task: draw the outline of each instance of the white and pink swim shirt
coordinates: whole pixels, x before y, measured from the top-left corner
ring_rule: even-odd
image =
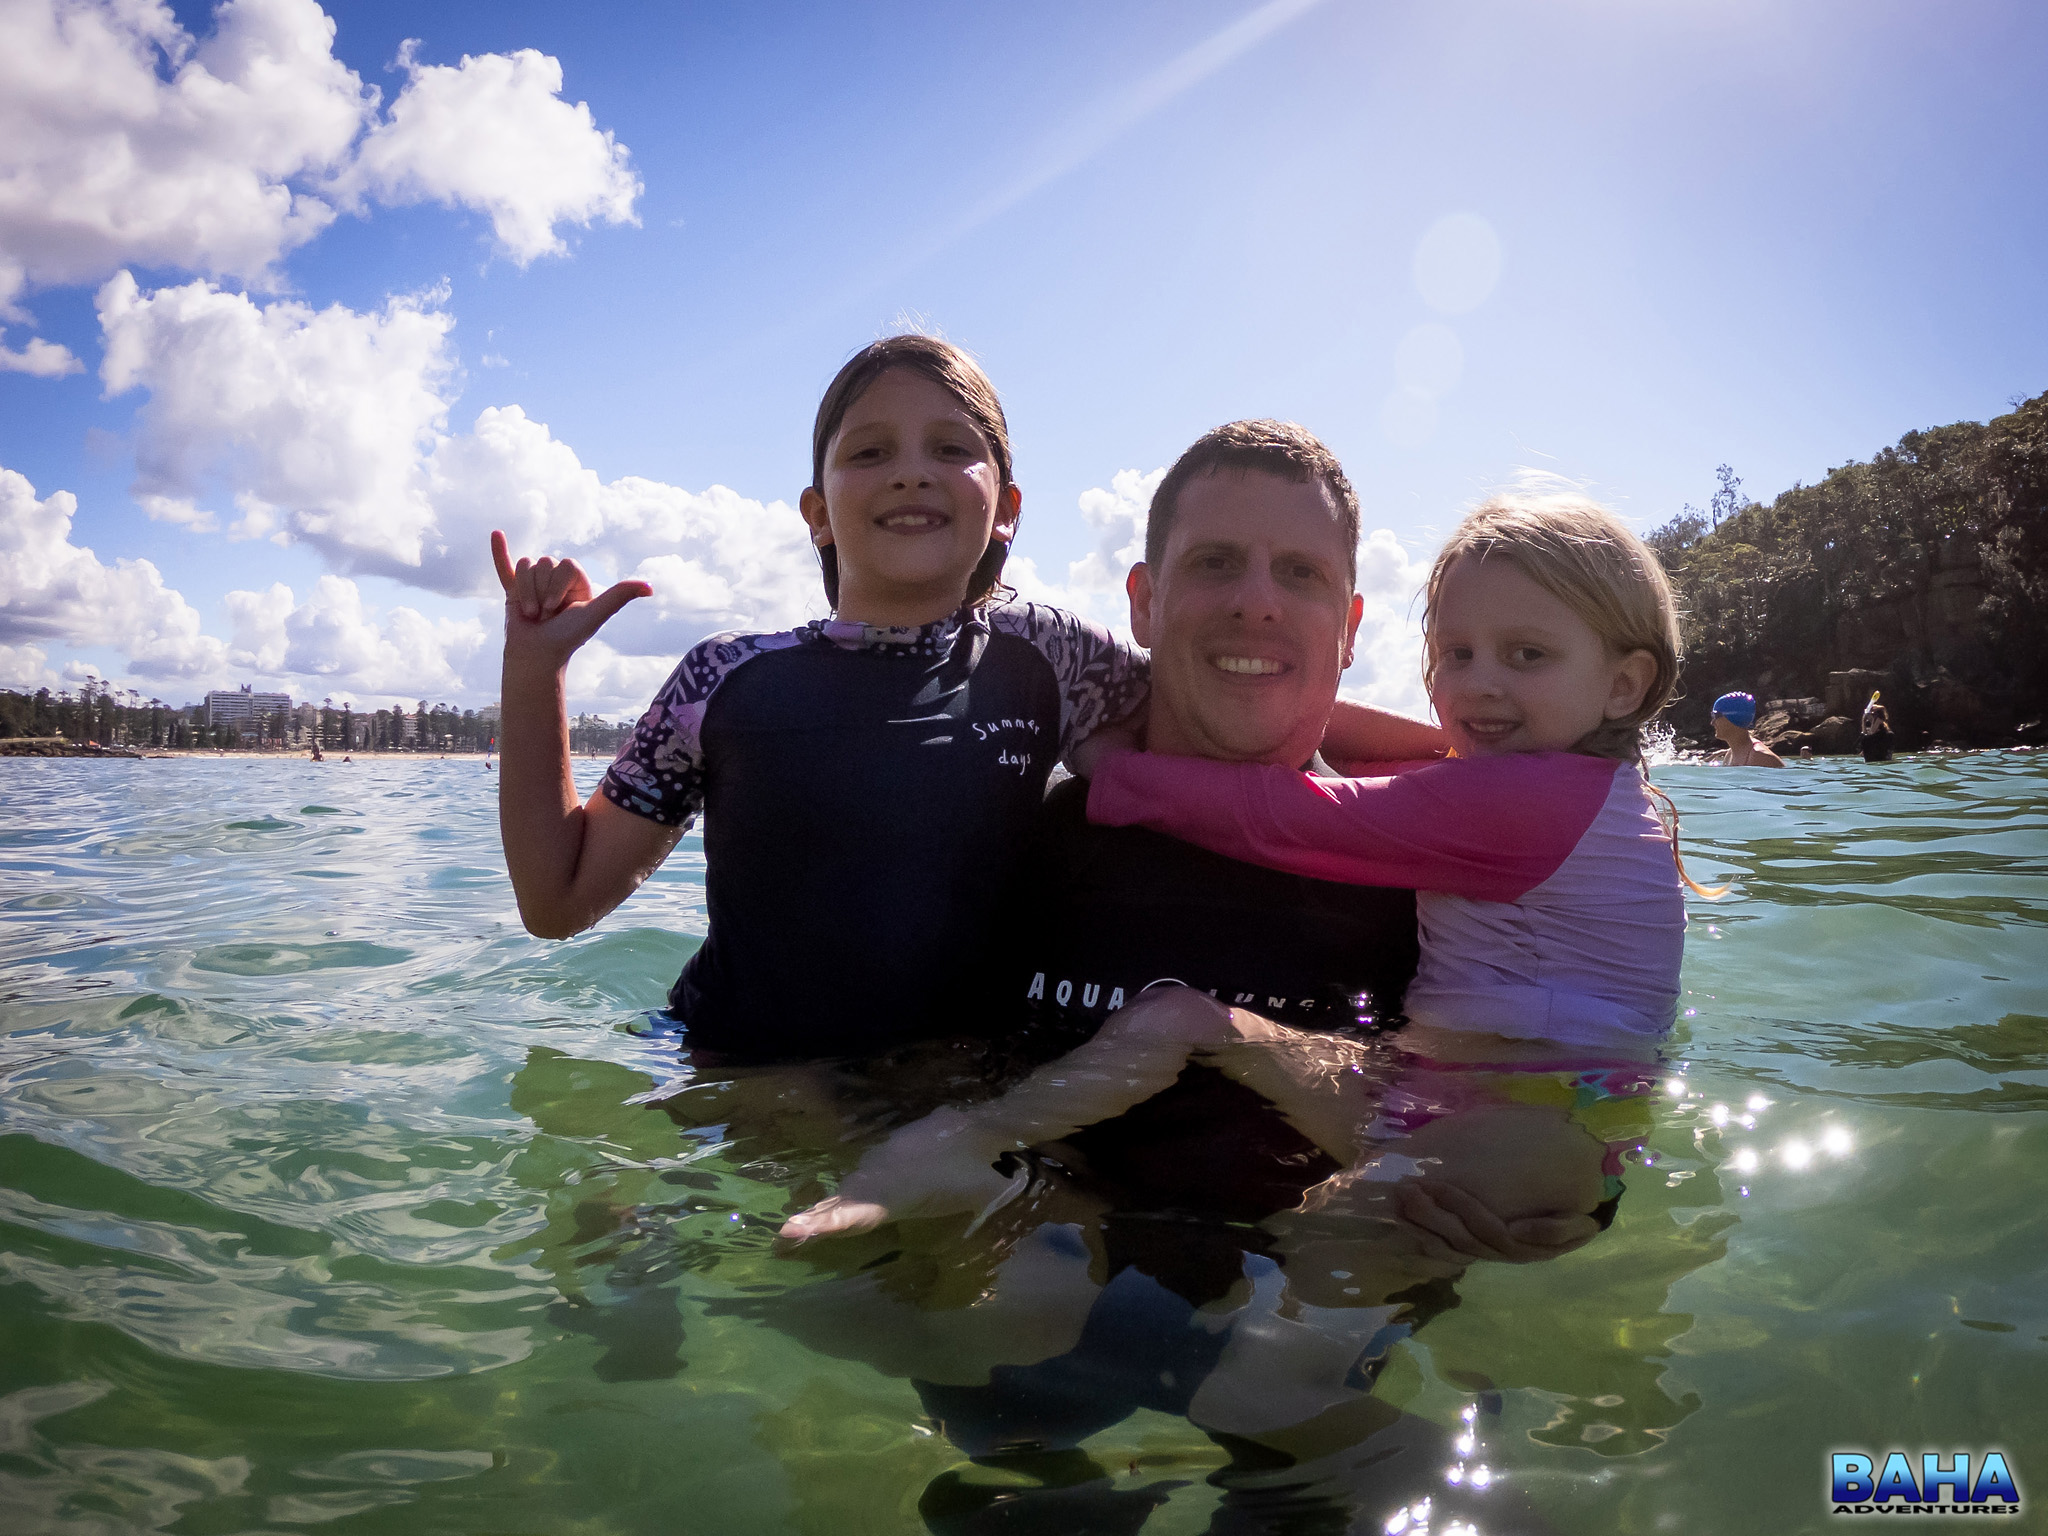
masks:
[[[1408,1017],[1434,1026],[1579,1044],[1660,1037],[1674,1022],[1686,914],[1673,849],[1636,768],[1613,760],[1560,752],[1391,765],[1383,777],[1327,778],[1277,766],[1127,752],[1103,762],[1092,782],[1087,814],[1094,823],[1148,827],[1244,861],[1332,882],[1416,889],[1421,959],[1404,1007]]]

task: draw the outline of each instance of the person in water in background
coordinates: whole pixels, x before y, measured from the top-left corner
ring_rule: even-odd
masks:
[[[879,340],[855,354],[829,385],[814,420],[812,481],[800,498],[834,616],[788,630],[714,635],[684,655],[587,803],[579,803],[571,778],[563,679],[569,656],[621,607],[652,589],[629,579],[596,596],[575,561],[512,561],[502,533],[491,544],[508,603],[499,778],[502,838],[523,921],[537,935],[565,938],[597,922],[656,868],[703,811],[709,932],[669,995],[693,1049],[766,1059],[861,1053],[960,1028],[985,986],[1005,883],[1023,856],[1053,763],[1098,727],[1134,709],[1146,695],[1146,658],[1099,627],[1058,609],[1013,600],[998,578],[1022,508],[1002,407],[985,373],[957,346],[914,333]],[[1369,742],[1378,712],[1353,709],[1346,717]]]
[[[1724,750],[1715,756],[1714,761],[1721,766],[1785,766],[1783,759],[1770,748],[1755,741],[1751,735],[1757,712],[1756,700],[1748,692],[1725,693],[1714,701],[1712,708],[1712,726],[1714,733],[1724,744]]]
[[[1892,735],[1888,711],[1881,701],[1881,693],[1874,689],[1861,717],[1860,740],[1862,755],[1866,762],[1889,762],[1893,756]]]

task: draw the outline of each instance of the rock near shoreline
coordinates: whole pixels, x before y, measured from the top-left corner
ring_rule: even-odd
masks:
[[[80,743],[61,738],[0,738],[0,756],[13,757],[80,758],[115,758],[139,760],[146,755],[133,747],[107,747],[94,743]]]

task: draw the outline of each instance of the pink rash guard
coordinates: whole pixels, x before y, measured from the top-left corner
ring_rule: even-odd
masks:
[[[1091,785],[1087,814],[1097,824],[1140,824],[1240,860],[1328,881],[1416,889],[1422,959],[1404,1007],[1409,1018],[1444,1027],[1580,1044],[1659,1037],[1673,1022],[1686,914],[1672,849],[1635,767],[1573,753],[1536,753],[1402,765],[1377,778],[1322,778],[1277,766],[1125,752],[1102,763]]]

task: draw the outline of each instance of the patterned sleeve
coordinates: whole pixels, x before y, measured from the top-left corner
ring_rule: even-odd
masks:
[[[1064,610],[1036,603],[1020,602],[999,606],[990,612],[992,628],[1030,642],[1052,666],[1061,691],[1060,750],[1062,757],[1100,726],[1121,719],[1143,702],[1149,690],[1149,662],[1144,650],[1116,639],[1106,628]]]
[[[756,655],[798,643],[795,635],[787,633],[730,633],[711,637],[689,650],[661,688],[606,772],[600,786],[606,798],[620,807],[659,824],[687,830],[702,807],[705,777],[701,732],[705,711],[716,688],[738,665]]]

